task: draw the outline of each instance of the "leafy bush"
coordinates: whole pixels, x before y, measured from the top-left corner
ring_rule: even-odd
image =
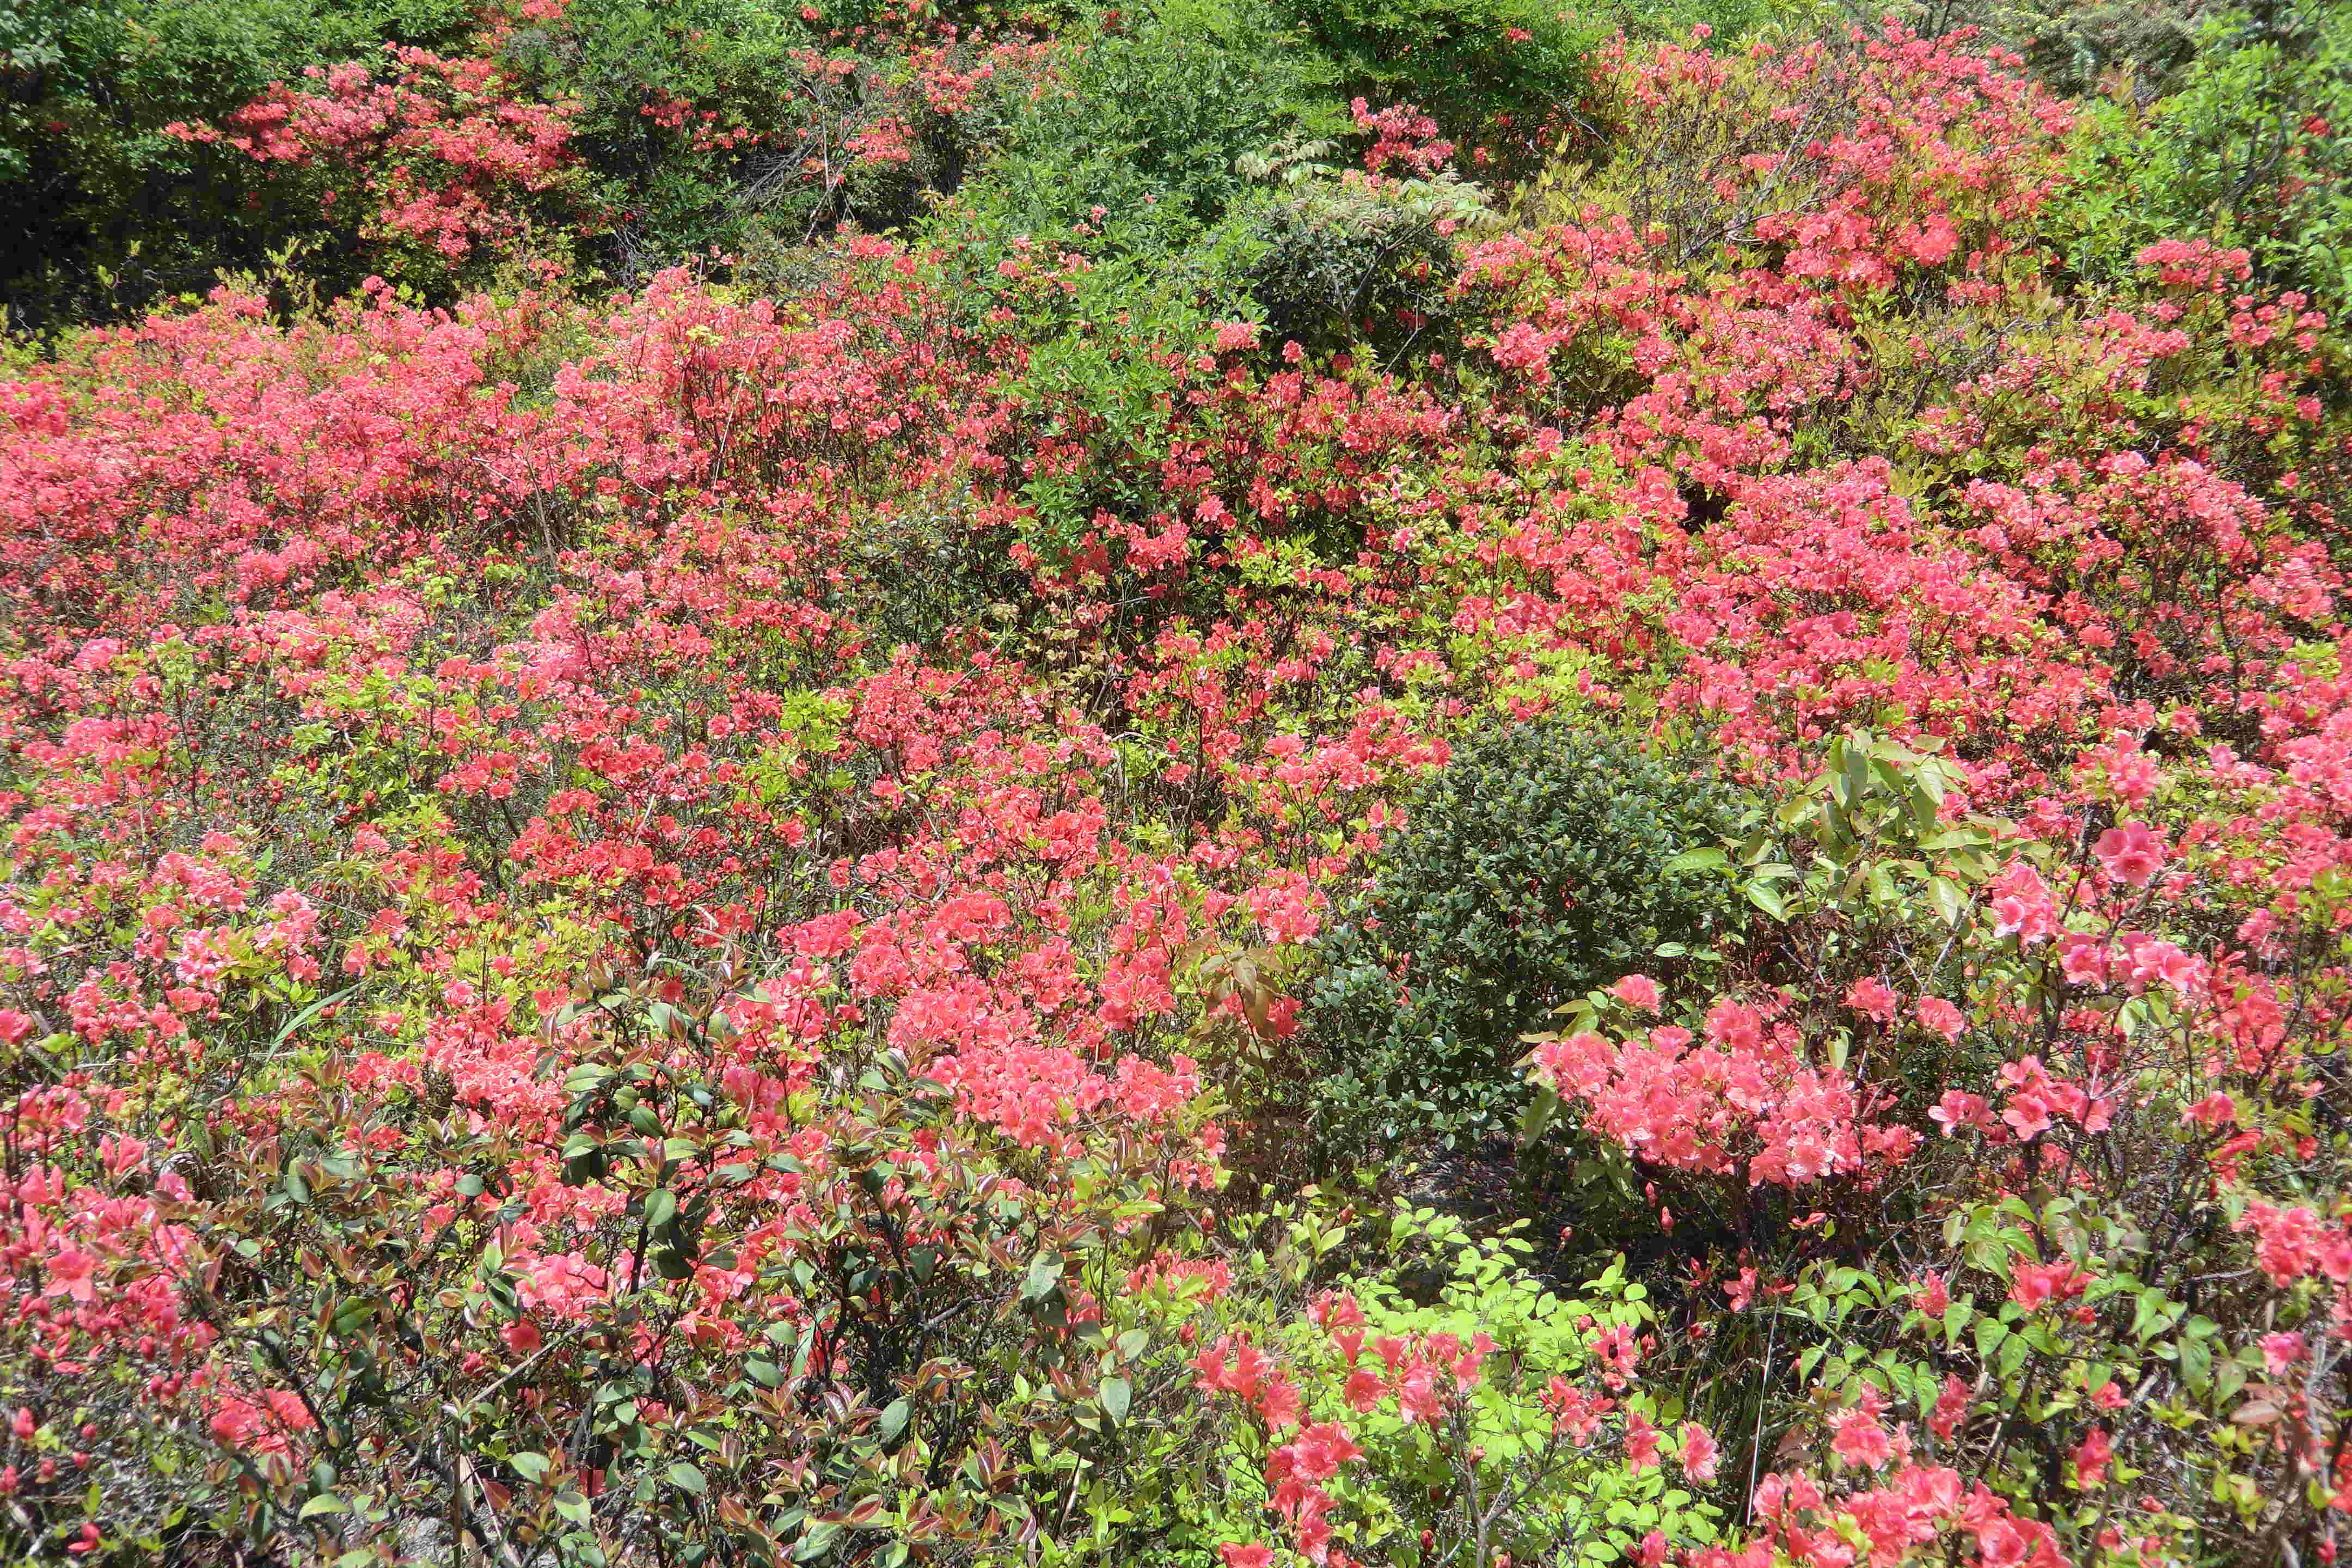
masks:
[[[383,41],[434,47],[463,35],[472,13],[454,0],[392,0],[351,5],[310,0],[27,0],[0,15],[0,201],[13,217],[0,241],[0,285],[17,327],[47,328],[79,317],[137,310],[159,295],[209,287],[220,268],[260,268],[272,250],[306,242],[305,264],[331,294],[358,282],[325,239],[349,231],[318,209],[316,190],[271,185],[248,161],[224,149],[192,145],[165,132],[167,124],[223,118],[279,79],[297,79],[307,64],[370,55]]]
[[[1706,882],[1668,870],[1680,855],[1715,843],[1729,827],[1737,796],[1697,769],[1555,721],[1498,726],[1473,737],[1407,808],[1405,828],[1382,850],[1369,894],[1348,910],[1325,941],[1305,1025],[1328,1076],[1315,1089],[1318,1120],[1336,1146],[1347,1149],[1473,1141],[1510,1125],[1525,1098],[1513,1066],[1526,1049],[1518,1038],[1558,1006],[1625,973],[1673,965],[1733,929],[1733,903]]]
[[[1024,404],[1053,411],[1040,430],[1051,441],[1074,443],[1097,460],[1044,469],[1031,478],[1022,547],[1056,569],[1086,557],[1101,516],[1129,522],[1150,515],[1150,486],[1129,482],[1166,457],[1173,395],[1187,356],[1216,322],[1251,318],[1253,269],[1269,244],[1258,220],[1269,193],[1252,174],[1254,154],[1345,124],[1327,93],[1328,67],[1255,0],[1178,0],[1135,14],[1106,13],[1069,37],[1034,99],[1013,113],[992,154],[928,226],[974,310],[1015,321],[1032,346],[1013,391]]]
[[[1408,102],[1429,111],[1463,144],[1484,152],[1478,162],[1509,163],[1548,147],[1590,80],[1582,58],[1608,35],[1601,18],[1534,0],[1295,0],[1290,14],[1336,63],[1346,92],[1379,106]]]
[[[1249,281],[1268,329],[1280,339],[1327,351],[1367,342],[1391,361],[1440,331],[1450,315],[1456,241],[1492,217],[1484,192],[1448,170],[1402,179],[1329,167],[1334,143],[1318,141],[1244,158],[1242,171],[1273,184],[1276,194],[1251,213],[1251,234],[1265,248],[1250,264]]]
[[[2087,276],[2109,280],[2126,273],[2142,249],[2161,240],[2201,238],[2249,251],[2265,289],[2300,289],[2333,313],[2352,302],[2352,12],[2338,5],[2288,2],[2213,18],[2200,30],[2197,56],[2179,74],[2178,90],[2148,105],[2128,95],[2093,100],[2062,225],[2074,265]]]
[[[1217,1528],[1204,1542],[1276,1535],[1310,1556],[1319,1545],[1358,1560],[1433,1565],[1478,1554],[1538,1563],[1580,1548],[1588,1558],[1636,1559],[1648,1541],[1695,1551],[1722,1539],[1724,1510],[1714,1500],[1716,1443],[1682,1422],[1687,1401],[1669,1388],[1638,1389],[1621,1369],[1662,1321],[1650,1291],[1617,1260],[1602,1264],[1572,1292],[1546,1286],[1528,1269],[1533,1246],[1517,1222],[1486,1237],[1427,1207],[1357,1216],[1330,1193],[1243,1222],[1259,1239],[1226,1290],[1195,1288],[1180,1304],[1200,1370],[1203,1409],[1191,1425],[1142,1433],[1166,1458],[1138,1464],[1137,1522],[1187,1545],[1205,1515]],[[1223,1453],[1223,1485],[1178,1468],[1220,1415],[1295,1404],[1296,1426],[1269,1417],[1264,1436],[1241,1424]],[[1675,1470],[1661,1464],[1657,1436],[1670,1436]],[[1322,1495],[1299,1508],[1301,1478]],[[1255,1389],[1239,1374],[1257,1351]]]
[[[1166,258],[1179,254],[1254,191],[1237,162],[1288,134],[1341,125],[1328,90],[1328,68],[1255,0],[1171,0],[1132,16],[1117,12],[1064,37],[1058,67],[1034,100],[1013,115],[984,171],[960,193],[951,216],[956,228],[984,239],[982,259],[992,261],[1015,238],[1064,250],[1074,234],[1085,253],[1129,252]]]

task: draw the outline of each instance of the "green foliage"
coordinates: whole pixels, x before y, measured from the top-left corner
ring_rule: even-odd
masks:
[[[2070,260],[2087,278],[2127,277],[2138,250],[2160,238],[2201,237],[2250,251],[2263,286],[2304,290],[2331,311],[2352,300],[2352,7],[2284,0],[2217,19],[2203,33],[2200,55],[2181,74],[2179,91],[2144,109],[2129,97],[2094,103],[2058,227],[2071,237]]]
[[[2014,51],[2037,78],[2068,97],[2090,94],[2109,84],[2126,87],[2144,98],[2164,89],[2196,55],[2202,21],[2217,9],[2210,0],[1927,0],[1892,10],[1904,20],[1930,37],[1974,27],[1981,40]]]
[[[1556,1427],[1547,1384],[1595,1373],[1591,1334],[1614,1329],[1637,1336],[1660,1321],[1648,1290],[1616,1262],[1602,1265],[1574,1294],[1545,1285],[1528,1268],[1534,1246],[1509,1225],[1501,1235],[1475,1237],[1455,1218],[1427,1208],[1340,1209],[1336,1194],[1309,1188],[1300,1198],[1230,1222],[1248,1246],[1232,1255],[1230,1289],[1180,1275],[1113,1301],[1097,1337],[1123,1389],[1094,1419],[1118,1442],[1055,1464],[1071,1471],[1088,1531],[1065,1532],[1058,1562],[1192,1564],[1221,1543],[1265,1534],[1268,1488],[1256,1481],[1270,1449],[1298,1428],[1265,1433],[1207,1398],[1186,1398],[1195,1348],[1240,1341],[1264,1345],[1299,1381],[1303,1423],[1342,1422],[1362,1452],[1330,1480],[1338,1542],[1356,1560],[1428,1564],[1464,1560],[1475,1543],[1535,1563],[1576,1542],[1631,1557],[1654,1528],[1682,1543],[1715,1541],[1721,1512],[1654,1468],[1631,1473],[1606,1446],[1574,1442]],[[1352,1369],[1381,1364],[1374,1347],[1383,1340],[1467,1346],[1487,1341],[1477,1377],[1440,1420],[1410,1419],[1392,1405],[1366,1412],[1339,1395]],[[1344,1300],[1360,1310],[1363,1346],[1350,1358],[1304,1309],[1311,1298],[1326,1308]],[[1682,1418],[1679,1396],[1639,1391],[1628,1403],[1657,1425]]]
[[[1036,472],[1026,496],[1034,510],[1023,542],[1050,562],[1079,550],[1097,510],[1122,515],[1143,502],[1151,483],[1130,483],[1163,457],[1179,356],[1201,342],[1212,320],[1261,316],[1251,290],[1271,246],[1267,153],[1339,132],[1347,123],[1328,94],[1328,68],[1255,0],[1177,0],[1139,16],[1104,13],[1064,40],[1065,57],[1041,93],[1013,114],[993,155],[938,214],[929,234],[944,244],[976,309],[1013,310],[1034,348],[1013,392],[1021,401],[1055,410],[1043,434],[1084,447],[1095,460]]]
[[[1098,512],[1145,517],[1156,503],[1151,474],[1167,454],[1185,353],[1205,338],[1212,318],[1245,314],[1248,300],[1242,283],[1248,238],[1237,226],[1221,226],[1186,247],[1173,241],[1154,217],[1147,216],[1136,223],[1107,225],[1098,261],[1076,252],[1048,253],[1024,245],[1008,247],[1004,272],[990,275],[997,287],[982,296],[1018,311],[1035,342],[1009,389],[1016,403],[1033,411],[1042,438],[1087,454],[1085,463],[1035,466],[1022,490],[1029,510],[1021,523],[1021,543],[1041,562],[1060,565],[1086,548]]]
[[[1412,102],[1433,114],[1457,141],[1532,151],[1584,90],[1588,79],[1583,56],[1605,39],[1609,29],[1602,17],[1538,0],[1292,0],[1294,18],[1338,64],[1349,96],[1362,96],[1375,108],[1395,102]]]
[[[1687,765],[1650,755],[1628,743],[1546,721],[1496,728],[1472,739],[1409,807],[1405,830],[1383,852],[1372,889],[1328,937],[1309,1005],[1309,1027],[1330,1075],[1317,1089],[1324,1135],[1344,1149],[1433,1136],[1450,1145],[1503,1131],[1525,1096],[1512,1066],[1523,1050],[1519,1038],[1556,1006],[1630,973],[1675,969],[1732,924],[1734,900],[1706,880],[1669,871],[1678,856],[1714,842],[1731,822],[1736,797]]]
[[[220,268],[261,268],[271,249],[309,239],[320,254],[322,280],[332,289],[358,281],[338,271],[314,192],[292,183],[269,183],[244,155],[224,148],[192,146],[163,132],[166,124],[222,117],[310,63],[365,57],[385,40],[432,46],[470,24],[470,8],[450,0],[378,0],[356,5],[313,0],[27,0],[0,10],[0,207],[11,215],[0,241],[0,285],[16,325],[37,327],[135,308],[162,294],[206,287]]]
[[[1449,287],[1456,274],[1454,245],[1475,234],[1492,214],[1484,191],[1449,172],[1427,178],[1370,180],[1326,162],[1337,152],[1333,142],[1311,141],[1242,159],[1242,170],[1274,185],[1276,195],[1255,209],[1252,231],[1265,247],[1251,264],[1250,282],[1274,335],[1316,349],[1333,349],[1360,339],[1372,342],[1392,360],[1451,317]]]
[[[1441,1433],[1383,1410],[1356,1420],[1353,1432],[1366,1457],[1338,1494],[1376,1516],[1364,1533],[1370,1542],[1404,1538],[1427,1528],[1439,1543],[1424,1561],[1444,1562],[1444,1539],[1479,1535],[1472,1500],[1517,1499],[1485,1531],[1488,1547],[1518,1562],[1544,1562],[1585,1542],[1585,1556],[1634,1558],[1649,1531],[1702,1542],[1713,1540],[1719,1511],[1654,1468],[1631,1473],[1578,1445],[1562,1444],[1541,1398],[1547,1378],[1586,1371],[1593,1361],[1588,1336],[1596,1329],[1642,1333],[1659,1321],[1645,1286],[1628,1278],[1622,1258],[1600,1266],[1574,1295],[1546,1286],[1531,1269],[1535,1247],[1514,1220],[1501,1235],[1473,1239],[1454,1218],[1425,1209],[1399,1208],[1388,1216],[1389,1267],[1363,1270],[1342,1283],[1363,1305],[1369,1338],[1451,1335],[1465,1345],[1483,1333],[1494,1342],[1484,1381],[1466,1400],[1454,1432]],[[1633,1407],[1654,1425],[1668,1426],[1685,1414],[1678,1397],[1669,1392],[1634,1395]]]
[[[1969,889],[1990,875],[1990,826],[1982,818],[1950,824],[1941,818],[1944,801],[1964,776],[1951,761],[1858,731],[1829,742],[1824,773],[1783,804],[1735,847],[1697,848],[1680,858],[1680,868],[1721,872],[1736,880],[1743,899],[1776,921],[1787,921],[1799,908],[1828,909],[1835,929],[1864,936],[1928,909],[1946,925],[1957,923],[1969,905]]]
[[[1964,937],[1982,938],[1981,889],[1997,868],[1994,848],[1999,824],[1982,816],[1945,816],[1945,802],[1965,777],[1950,758],[1857,730],[1828,743],[1823,772],[1766,815],[1759,812],[1736,840],[1687,852],[1677,864],[1696,876],[1719,878],[1746,903],[1776,923],[1786,968],[1770,975],[1794,989],[1841,993],[1856,980],[1892,974],[1914,994],[1933,995],[1966,986]],[[1923,1110],[1973,1064],[1968,1054],[1924,1030],[1882,1068],[1884,1080]],[[1826,1043],[1831,1066],[1843,1069],[1855,1048],[1853,1035],[1842,1029]]]
[[[1013,117],[989,168],[962,190],[948,226],[1003,247],[1022,237],[1062,247],[1079,225],[1104,232],[1087,250],[1171,256],[1219,222],[1253,190],[1236,161],[1299,129],[1330,132],[1343,124],[1328,95],[1327,68],[1257,0],[1174,0],[1136,18],[1114,13],[1064,38],[1065,61],[1045,90]]]

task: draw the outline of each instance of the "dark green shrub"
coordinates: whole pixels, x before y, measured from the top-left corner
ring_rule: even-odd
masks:
[[[1732,899],[1706,880],[1665,870],[1677,854],[1718,841],[1737,816],[1735,793],[1695,766],[1552,721],[1496,728],[1467,742],[1411,804],[1405,829],[1383,849],[1371,887],[1325,939],[1321,971],[1307,1001],[1307,1033],[1326,1070],[1315,1109],[1326,1146],[1342,1154],[1433,1141],[1454,1148],[1510,1127],[1527,1097],[1514,1063],[1524,1052],[1519,1035],[1541,1026],[1551,1008],[1633,972],[1668,974],[1734,921]]]
[[[1493,216],[1485,192],[1448,170],[1431,177],[1370,179],[1331,162],[1344,154],[1330,142],[1309,142],[1242,158],[1242,171],[1265,182],[1275,194],[1252,210],[1249,233],[1264,247],[1250,266],[1249,282],[1274,340],[1294,339],[1325,353],[1362,342],[1371,345],[1385,363],[1396,363],[1413,349],[1438,346],[1453,309],[1449,289],[1457,275],[1456,247]]]
[[[37,329],[141,309],[160,295],[208,287],[222,268],[260,269],[272,251],[306,239],[321,254],[349,256],[352,247],[317,243],[343,231],[321,216],[316,189],[299,181],[274,180],[245,155],[218,146],[195,146],[164,132],[166,124],[219,119],[311,63],[369,57],[386,40],[434,47],[463,35],[473,15],[459,0],[15,0],[0,6],[0,291],[16,326]],[[320,279],[331,290],[358,281],[327,266]]]
[[[1506,154],[1542,151],[1589,80],[1583,56],[1607,37],[1611,26],[1598,16],[1543,0],[1287,0],[1291,16],[1338,65],[1347,96],[1363,96],[1373,110],[1401,102],[1414,103],[1435,117],[1449,136],[1467,146],[1488,146]]]

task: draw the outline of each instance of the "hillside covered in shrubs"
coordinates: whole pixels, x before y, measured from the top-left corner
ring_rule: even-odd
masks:
[[[2326,2],[1941,4],[1886,16],[1774,0],[1167,0],[1006,12],[915,0],[24,0],[0,25],[0,1556],[36,1563],[1053,1568],[2028,1568],[2336,1563],[2352,1535],[2352,13]]]

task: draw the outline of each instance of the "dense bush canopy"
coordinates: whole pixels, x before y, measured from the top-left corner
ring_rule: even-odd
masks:
[[[2344,346],[2343,9],[2276,4],[2227,15],[2048,4],[1853,23],[1800,5],[1567,13],[1501,0],[1206,0],[1030,13],[718,0],[530,0],[458,7],[121,0],[0,17],[0,184],[10,313],[0,420],[0,1548],[25,1562],[1486,1568],[2334,1563],[2352,1521],[2352,628],[2343,609],[2352,433]]]
[[[1307,1023],[1329,1061],[1315,1089],[1320,1119],[1334,1135],[1391,1147],[1414,1131],[1469,1139],[1511,1127],[1524,1100],[1514,1065],[1526,1050],[1519,1039],[1555,1009],[1638,969],[1680,972],[1730,926],[1735,901],[1715,879],[1676,867],[1689,852],[1714,846],[1736,827],[1734,803],[1687,763],[1678,768],[1555,721],[1496,724],[1469,735],[1407,805],[1405,825],[1371,862],[1367,889],[1336,915],[1319,947]]]

